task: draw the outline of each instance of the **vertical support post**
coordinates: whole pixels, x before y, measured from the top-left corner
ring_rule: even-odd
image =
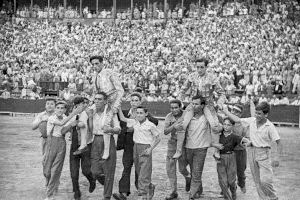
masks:
[[[113,17],[115,20],[117,15],[116,8],[116,0],[113,0]]]
[[[33,17],[33,0],[31,0],[30,9],[30,16]]]
[[[133,17],[133,0],[131,0],[131,20]]]
[[[82,0],[80,0],[80,17],[82,17]]]
[[[164,0],[164,13],[165,23],[167,23],[167,16],[168,18],[167,9],[167,0]]]
[[[16,9],[17,5],[16,4],[16,0],[14,0],[14,2],[13,9],[15,10],[13,10],[16,15]]]
[[[67,0],[64,0],[64,8],[66,11],[67,7]]]
[[[99,4],[99,0],[96,0],[96,12],[98,16],[99,12],[98,14],[99,10],[98,11]]]

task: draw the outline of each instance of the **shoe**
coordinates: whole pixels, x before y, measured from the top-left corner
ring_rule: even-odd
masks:
[[[114,193],[113,196],[116,200],[126,200],[127,198],[121,193]]]
[[[96,186],[96,180],[94,180],[90,182],[89,191],[89,193],[91,193],[95,190]]]
[[[169,196],[164,199],[167,200],[174,200],[178,198],[178,193],[176,192],[172,192]]]
[[[87,146],[82,149],[77,149],[74,153],[73,151],[73,155],[76,155],[74,156],[79,155],[83,153],[88,151],[88,147]]]
[[[153,198],[155,189],[155,185],[151,183],[150,182],[149,189],[149,199],[151,200]]]
[[[74,193],[74,199],[76,200],[80,200],[81,198],[81,193],[82,192],[78,191]]]
[[[245,195],[246,191],[246,187],[245,186],[240,188],[243,194],[244,193]]]
[[[105,177],[103,173],[102,175],[100,175],[98,179],[97,179],[101,185],[104,185],[105,181]]]
[[[185,178],[186,182],[185,187],[186,192],[189,192],[190,191],[191,181],[191,177],[187,177]]]

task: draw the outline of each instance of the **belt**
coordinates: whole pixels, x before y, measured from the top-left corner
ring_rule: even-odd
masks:
[[[254,146],[251,142],[250,147],[261,148],[270,148],[268,149],[272,148],[268,146],[262,147],[260,147]]]
[[[99,134],[98,134],[94,134],[94,136],[104,136]]]
[[[225,152],[220,153],[222,152],[219,153],[221,154],[231,154],[235,152],[233,151],[229,151]]]

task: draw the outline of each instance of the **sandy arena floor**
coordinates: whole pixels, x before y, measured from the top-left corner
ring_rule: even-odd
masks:
[[[45,198],[44,178],[42,174],[40,137],[38,132],[31,130],[32,117],[16,117],[0,116],[0,200],[41,200]],[[284,152],[280,159],[280,167],[274,169],[275,178],[274,179],[276,189],[280,200],[296,200],[300,199],[300,159],[299,155],[300,149],[300,129],[294,128],[279,127],[278,129],[284,146]],[[162,136],[162,141],[154,151],[153,160],[153,172],[152,176],[153,182],[156,186],[154,200],[163,200],[170,191],[165,168],[165,161],[167,146],[167,136]],[[222,199],[219,195],[220,189],[218,185],[217,178],[216,165],[212,158],[212,153],[210,150],[206,159],[203,176],[203,181],[204,189],[203,200],[218,199]],[[70,141],[68,141],[68,147],[60,184],[59,193],[56,199],[63,200],[73,199],[72,187],[69,169],[69,151]],[[88,193],[88,182],[82,175],[80,178],[80,187],[83,195],[82,200],[102,199],[102,194],[103,188],[98,182],[97,187],[94,193]],[[247,193],[243,194],[238,189],[238,200],[256,200],[258,198],[249,169],[247,169]],[[119,150],[115,177],[114,192],[118,192],[118,181],[121,175],[122,170],[121,157],[123,152]],[[188,199],[188,195],[184,189],[184,180],[182,176],[178,174],[178,183],[180,199],[184,200]],[[128,200],[133,200],[137,198],[136,189],[132,183],[132,194]]]

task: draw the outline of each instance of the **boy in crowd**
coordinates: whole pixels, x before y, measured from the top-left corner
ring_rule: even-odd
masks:
[[[145,200],[152,199],[154,192],[155,186],[151,183],[152,167],[152,153],[153,149],[157,146],[160,141],[159,132],[155,124],[154,124],[147,119],[147,108],[140,106],[136,110],[136,118],[134,119],[125,118],[123,114],[122,110],[119,110],[119,114],[120,120],[127,123],[127,127],[133,127],[134,131],[133,135],[134,147],[134,159],[135,169],[138,176],[138,194],[141,198],[141,200]]]
[[[46,176],[47,197],[46,199],[52,199],[54,194],[58,191],[59,181],[61,174],[62,170],[66,151],[66,146],[65,135],[61,132],[65,124],[71,119],[75,116],[82,112],[86,107],[81,106],[76,109],[67,117],[65,115],[67,102],[63,101],[57,101],[55,107],[55,114],[48,118],[47,127],[47,143],[43,163],[43,171],[45,178]],[[78,122],[74,121],[70,126],[76,126]]]
[[[46,145],[47,139],[47,124],[48,118],[54,114],[55,108],[56,99],[53,97],[46,97],[45,111],[44,111],[37,115],[35,119],[32,124],[32,130],[36,130],[38,128],[41,134],[42,142],[42,154],[44,157]]]
[[[223,131],[221,135],[220,136],[219,143],[223,145],[223,147],[220,151],[220,161],[221,162],[217,163],[217,168],[219,183],[222,190],[223,196],[224,194],[225,199],[232,200],[236,200],[236,173],[237,175],[236,166],[236,161],[234,151],[235,147],[243,143],[248,143],[249,145],[250,141],[244,137],[238,136],[233,134],[233,127],[235,123],[235,122],[226,117],[223,122]],[[229,191],[230,189],[231,193]]]

